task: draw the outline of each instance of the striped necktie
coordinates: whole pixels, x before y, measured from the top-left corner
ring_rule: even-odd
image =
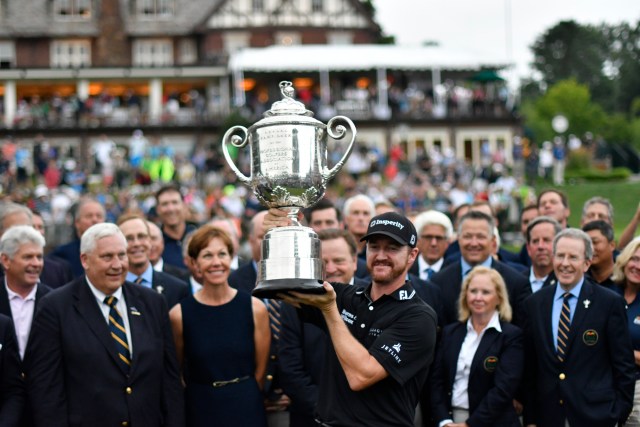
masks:
[[[104,303],[110,307],[109,316],[109,328],[117,350],[119,359],[128,372],[131,364],[131,359],[127,336],[122,317],[116,307],[118,299],[113,296],[109,296],[104,299]]]
[[[139,276],[135,279],[134,284],[138,285],[142,283],[143,279],[144,280],[142,276]]]
[[[269,317],[272,336],[274,340],[279,340],[279,336],[281,327],[281,314],[280,316],[281,303],[279,300],[273,299],[266,300]]]
[[[572,295],[568,292],[564,294],[563,302],[558,327],[557,350],[557,357],[560,362],[564,362],[567,353],[568,345],[568,340],[570,328],[570,311],[569,300]]]

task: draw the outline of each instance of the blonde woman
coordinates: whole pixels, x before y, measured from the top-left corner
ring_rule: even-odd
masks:
[[[431,402],[433,417],[437,424],[449,427],[485,426],[498,427],[512,427],[521,426],[513,404],[513,400],[522,376],[524,360],[522,332],[519,328],[509,323],[512,313],[504,280],[496,270],[477,265],[466,277],[463,283],[459,301],[459,321],[444,328],[432,370],[431,385]]]

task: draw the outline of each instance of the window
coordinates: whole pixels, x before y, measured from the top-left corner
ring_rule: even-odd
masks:
[[[54,0],[54,13],[57,18],[70,19],[87,19],[91,18],[91,0]]]
[[[295,32],[277,32],[275,36],[275,44],[280,45],[301,45],[301,37],[299,33]]]
[[[91,66],[91,53],[90,42],[85,40],[60,40],[52,42],[51,46],[51,67],[56,68],[76,68]]]
[[[155,18],[170,17],[174,15],[174,0],[137,0],[137,11],[139,15],[145,18]]]
[[[250,40],[250,34],[246,32],[231,32],[224,35],[224,50],[228,53],[232,53],[238,50],[249,46]]]
[[[353,38],[352,33],[348,32],[334,31],[336,32],[329,32],[327,36],[327,43],[333,45],[349,45],[353,43]]]
[[[193,64],[197,62],[197,48],[195,40],[191,39],[184,39],[180,41],[179,48],[179,64]]]
[[[264,12],[264,0],[252,0],[252,11],[255,12]]]
[[[7,41],[0,41],[0,69],[5,69],[12,68],[15,64],[15,46],[13,42]]]
[[[312,12],[323,12],[324,10],[324,1],[322,0],[312,0],[311,2]]]
[[[154,67],[169,66],[173,65],[173,48],[171,40],[161,39],[149,39],[145,40],[138,40],[134,42],[133,62],[135,66],[150,67]]]

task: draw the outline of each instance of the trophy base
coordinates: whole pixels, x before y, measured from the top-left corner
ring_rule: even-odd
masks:
[[[252,295],[258,298],[279,299],[276,294],[282,294],[291,291],[309,294],[323,294],[326,292],[323,286],[323,281],[319,280],[297,278],[299,279],[280,279],[266,280],[259,282],[252,292]]]

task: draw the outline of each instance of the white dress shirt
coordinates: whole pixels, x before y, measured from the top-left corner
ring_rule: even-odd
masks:
[[[37,290],[37,283],[33,288],[29,294],[24,298],[10,289],[9,288],[6,282],[6,275],[5,278],[5,287],[8,297],[10,305],[13,322],[18,343],[20,357],[22,360],[27,344],[32,324],[35,305],[35,298]]]
[[[532,293],[534,293],[540,290],[543,286],[548,276],[548,275],[541,278],[537,278],[533,270],[533,266],[530,269],[530,274],[529,279],[532,291]]]
[[[427,269],[430,268],[433,270],[434,274],[440,271],[444,262],[444,258],[439,259],[437,262],[432,265],[430,265],[424,260],[422,256],[418,256],[418,261],[419,275],[420,279],[424,280],[428,280]]]
[[[133,358],[133,350],[130,325],[129,324],[127,306],[122,288],[120,287],[112,294],[117,300],[116,307],[122,318],[125,329],[131,357]],[[96,288],[87,277],[86,279],[91,291],[96,299],[99,307],[107,324],[109,323],[109,318],[110,306],[104,303],[104,299],[108,296]]]

